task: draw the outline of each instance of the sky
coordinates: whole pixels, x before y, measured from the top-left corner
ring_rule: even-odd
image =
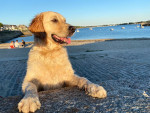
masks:
[[[0,0],[0,22],[4,24],[16,25],[23,24],[28,26],[33,18],[38,14],[45,11],[52,11],[57,12],[63,15],[66,19],[69,24],[77,26],[101,25],[110,24],[116,24],[128,22],[133,22],[150,20],[150,0]]]

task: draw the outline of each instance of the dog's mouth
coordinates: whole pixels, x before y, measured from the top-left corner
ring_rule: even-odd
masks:
[[[64,37],[60,37],[54,34],[52,34],[52,37],[54,41],[61,44],[65,43],[70,44],[71,42],[71,38]]]

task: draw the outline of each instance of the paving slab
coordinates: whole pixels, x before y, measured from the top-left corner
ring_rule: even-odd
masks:
[[[43,113],[64,112],[68,113],[75,112],[108,112],[141,112],[146,113],[150,112],[150,59],[149,61],[150,53],[150,41],[146,41],[111,41],[101,42],[79,46],[71,46],[67,47],[69,55],[69,57],[76,74],[87,78],[94,83],[101,85],[106,89],[108,93],[108,97],[104,99],[93,98],[85,94],[85,92],[75,87],[68,87],[55,90],[40,92],[39,95],[42,106],[40,110],[37,111],[37,113]],[[21,91],[21,84],[25,75],[26,71],[26,64],[28,56],[29,48],[25,49],[16,49],[15,51],[5,50],[0,50],[0,98],[0,113],[14,113],[18,112],[17,107],[17,103],[19,102],[23,95]]]

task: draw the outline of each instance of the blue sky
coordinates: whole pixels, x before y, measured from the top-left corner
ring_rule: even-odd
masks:
[[[47,11],[51,11],[58,12],[64,16],[67,20],[67,22],[73,25],[95,25],[114,24],[128,22],[132,22],[150,20],[150,0],[0,0],[0,21],[4,24],[13,24],[15,25],[24,24],[28,26],[33,17],[37,14],[41,12]]]

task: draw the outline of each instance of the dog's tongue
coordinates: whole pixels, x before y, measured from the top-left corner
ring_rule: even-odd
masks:
[[[71,38],[68,38],[66,42],[68,43],[66,44],[70,44],[71,42]]]
[[[71,38],[60,38],[60,40],[66,42],[68,44],[72,43],[71,42]]]
[[[70,44],[71,42],[71,38],[65,38],[56,36],[58,35],[53,35],[53,37],[61,41],[62,42],[66,42],[64,43]]]

